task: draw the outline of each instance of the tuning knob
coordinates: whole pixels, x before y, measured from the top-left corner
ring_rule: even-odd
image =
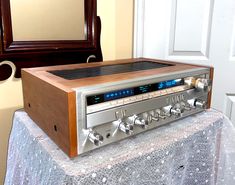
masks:
[[[208,92],[211,90],[211,85],[212,81],[209,79],[202,78],[198,78],[195,83],[195,88],[198,90],[202,90]]]
[[[97,146],[100,146],[98,145],[102,144],[103,140],[103,136],[96,132],[92,130],[91,130],[88,135],[88,139]]]
[[[189,77],[184,79],[185,83],[186,84],[190,87],[193,87],[198,90],[202,90],[208,92],[211,90],[211,86],[212,82],[210,79],[202,78],[197,78],[197,79],[193,77]]]
[[[191,88],[195,87],[196,79],[193,77],[188,77],[184,79],[185,84],[186,84]]]
[[[120,122],[119,127],[118,127],[120,131],[121,131],[127,134],[127,135],[131,135],[133,131],[133,125],[123,122]]]

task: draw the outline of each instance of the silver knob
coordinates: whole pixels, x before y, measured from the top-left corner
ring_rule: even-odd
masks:
[[[181,117],[182,115],[181,109],[179,108],[172,108],[170,112],[171,112],[171,114],[176,116],[177,117]]]
[[[140,117],[136,116],[134,121],[134,125],[137,125],[142,127],[143,128],[147,128],[149,123],[150,122]]]
[[[158,108],[157,110],[153,110],[149,112],[149,113],[151,117],[151,121],[154,120],[155,121],[159,121],[159,117],[160,119],[159,115],[160,111]],[[158,110],[159,110],[159,111],[158,112]]]
[[[160,110],[161,109],[156,109],[156,112],[155,110],[157,117],[158,115],[158,120],[159,118],[162,119],[167,119],[165,118],[172,116],[170,114],[169,107],[165,107],[163,108]]]
[[[123,122],[120,122],[119,127],[118,126],[119,130],[120,130],[128,135],[131,135],[133,131],[133,125]]]
[[[193,87],[198,90],[202,90],[208,92],[211,90],[212,81],[210,79],[202,78],[197,78],[197,79],[194,77],[188,77],[184,79],[185,84],[186,84],[191,88]]]
[[[191,109],[192,108],[196,108],[195,105],[195,99],[191,99],[187,100],[187,102]]]
[[[166,114],[172,115],[176,115],[174,116],[178,117],[182,116],[183,111],[180,106],[180,104],[176,104],[174,107],[171,105],[164,107],[163,110],[164,110]]]
[[[148,121],[145,120],[141,118],[137,118],[134,123],[136,125],[143,127],[143,128],[147,128],[148,125]]]
[[[197,90],[202,90],[208,92],[211,90],[211,86],[212,82],[210,79],[200,78],[198,78],[197,80],[196,78],[195,87]]]
[[[191,110],[191,106],[187,103],[183,102],[180,102],[181,108],[181,110],[187,110],[187,111]]]
[[[128,117],[126,121],[131,125],[137,125],[142,127],[143,128],[147,128],[147,127],[149,123],[149,121],[140,117],[136,115],[132,115],[134,116]]]
[[[168,117],[172,115],[171,114],[172,105],[168,105],[170,106],[166,106],[162,108],[162,115],[167,117],[168,115]],[[164,117],[164,119],[165,119],[165,118]]]
[[[199,108],[206,109],[207,107],[206,101],[196,99],[194,104],[195,106],[195,107]]]
[[[206,109],[207,105],[206,101],[201,100],[197,99],[191,99],[187,101],[191,108],[201,108]]]
[[[188,77],[184,79],[184,83],[186,84],[191,88],[193,88],[195,85],[196,79],[193,77]]]
[[[88,139],[97,146],[100,146],[98,145],[102,144],[103,140],[103,136],[96,132],[91,130],[88,135]]]

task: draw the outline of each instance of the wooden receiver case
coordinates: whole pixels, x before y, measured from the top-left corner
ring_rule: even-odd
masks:
[[[87,146],[89,149],[82,151],[80,145],[85,142],[80,140],[79,132],[85,129],[79,126],[85,124],[79,122],[80,109],[82,104],[78,104],[78,94],[76,90],[82,93],[83,89],[90,88],[100,88],[101,91],[104,90],[102,96],[106,93],[107,96],[112,95],[107,93],[110,84],[110,89],[114,89],[113,92],[117,92],[116,84],[119,88],[123,85],[124,89],[133,87],[138,88],[143,87],[145,81],[151,84],[157,83],[159,87],[160,82],[168,82],[167,80],[179,78],[182,73],[182,78],[185,82],[189,80],[191,84],[187,84],[187,91],[192,90],[190,86],[194,79],[185,77],[190,76],[191,72],[196,74],[196,71],[204,70],[208,71],[207,77],[212,81],[213,73],[213,68],[209,67],[166,61],[142,58],[130,59],[101,62],[82,64],[78,64],[44,67],[22,69],[23,96],[24,98],[24,109],[35,122],[69,157],[74,157],[81,153],[97,148],[99,146],[94,146],[88,142]],[[139,111],[135,114],[131,111],[136,108],[130,107],[135,105],[135,107],[142,106],[145,112],[149,110],[147,102],[154,101],[165,102],[164,98],[172,103],[172,99],[176,88],[173,83],[170,88],[164,89],[164,92],[174,89],[171,94],[161,94],[163,90],[148,90],[147,93],[151,99],[142,99],[137,103],[132,101],[121,106],[111,107],[109,109],[94,111],[94,114],[100,115],[102,111],[107,112],[115,109],[116,113],[121,107],[126,113],[120,117],[116,115],[117,119],[123,120],[134,115],[143,115]],[[135,64],[145,62],[151,63],[149,68],[148,64],[145,70],[145,65],[141,67],[137,66],[134,71],[132,67],[122,68],[124,64]],[[102,102],[94,102],[89,106],[94,107],[109,102],[114,102],[115,98]],[[210,107],[211,90],[206,95],[207,108]],[[179,118],[173,115],[173,108],[168,109],[172,115],[168,120],[172,121]],[[108,137],[108,133],[99,138],[96,134],[95,139],[101,139],[105,143]],[[167,122],[163,121],[158,123],[148,123],[150,129],[154,128],[150,125],[161,125]],[[154,63],[164,66],[158,68],[150,67]],[[102,129],[100,125],[95,125],[93,129],[97,130]],[[140,93],[145,94],[144,90],[137,95],[132,93],[134,98],[138,98]],[[88,103],[85,101],[83,109],[87,110]],[[103,125],[113,125],[115,121],[114,122],[104,123]],[[142,128],[137,127],[136,133],[140,133]],[[95,95],[88,94],[92,98],[97,97],[97,90]],[[123,133],[118,138],[126,138],[125,133]],[[125,101],[126,96],[116,98]],[[105,129],[112,133],[113,129]],[[159,92],[158,97],[152,97]],[[197,112],[202,110],[195,108]],[[153,115],[147,117],[149,118],[157,115]],[[192,106],[196,106],[195,101]],[[91,131],[91,127],[86,129]],[[177,95],[182,92],[176,92]],[[130,92],[134,93],[135,89]],[[183,99],[186,95],[182,95]],[[156,107],[162,111],[163,109]],[[133,121],[133,126],[136,124]],[[93,116],[92,113],[88,114]],[[120,94],[125,92],[119,92]]]

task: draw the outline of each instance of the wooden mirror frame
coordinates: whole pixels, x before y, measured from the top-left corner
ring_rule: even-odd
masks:
[[[14,63],[16,67],[16,72],[15,77],[20,77],[20,69],[22,68],[29,67],[46,66],[77,63],[82,63],[86,62],[89,56],[94,55],[91,61],[102,61],[102,54],[100,45],[100,41],[101,23],[99,17],[97,17],[97,4],[96,0],[85,0],[85,30],[86,40],[64,40],[42,41],[13,41],[11,17],[10,4],[10,0],[0,0],[1,31],[0,48],[0,62],[4,60],[8,60]],[[4,80],[10,76],[11,70],[7,70],[6,66],[2,65],[0,68],[0,80]]]

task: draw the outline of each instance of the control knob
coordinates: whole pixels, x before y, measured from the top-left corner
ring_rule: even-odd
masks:
[[[187,101],[190,106],[190,107],[195,108],[201,108],[205,109],[207,106],[207,105],[206,101],[205,101],[198,99],[191,99]]]
[[[194,77],[187,77],[189,78],[185,78],[184,80],[186,84],[190,87],[194,87],[195,89],[204,91],[209,92],[211,90],[211,86],[212,82],[210,79],[202,78],[197,78],[197,79]]]
[[[202,90],[208,92],[211,90],[211,83],[212,83],[210,79],[200,78],[199,77],[196,81],[195,88],[199,90]]]
[[[133,125],[126,123],[122,121],[119,123],[118,129],[119,127],[119,131],[120,130],[128,135],[131,135],[133,131]]]
[[[163,108],[162,110],[158,109],[155,110],[155,115],[153,116],[153,120],[157,121],[160,119],[158,118],[163,119],[164,119],[171,116],[169,111],[168,110]]]
[[[149,123],[149,121],[140,117],[136,115],[134,115],[129,117],[128,117],[126,121],[131,125],[137,125],[142,127],[143,128],[147,128],[147,127]],[[148,117],[149,119],[149,116]]]
[[[180,106],[180,104],[176,104],[174,107],[171,105],[164,107],[163,110],[166,114],[175,115],[177,117],[183,116],[182,115],[183,111]]]
[[[97,146],[100,146],[98,145],[102,144],[103,140],[103,136],[96,132],[92,130],[91,130],[88,135],[88,139]]]
[[[187,111],[191,110],[191,108],[190,104],[186,103],[182,101],[181,103],[180,101],[180,105],[182,109],[183,110],[187,110]]]
[[[207,106],[206,101],[196,99],[194,105],[196,106],[194,107],[206,109]]]
[[[151,117],[151,121],[154,120],[155,121],[159,121],[160,115],[160,111],[161,113],[160,109],[155,109],[157,110],[153,110],[149,112],[149,113]]]

